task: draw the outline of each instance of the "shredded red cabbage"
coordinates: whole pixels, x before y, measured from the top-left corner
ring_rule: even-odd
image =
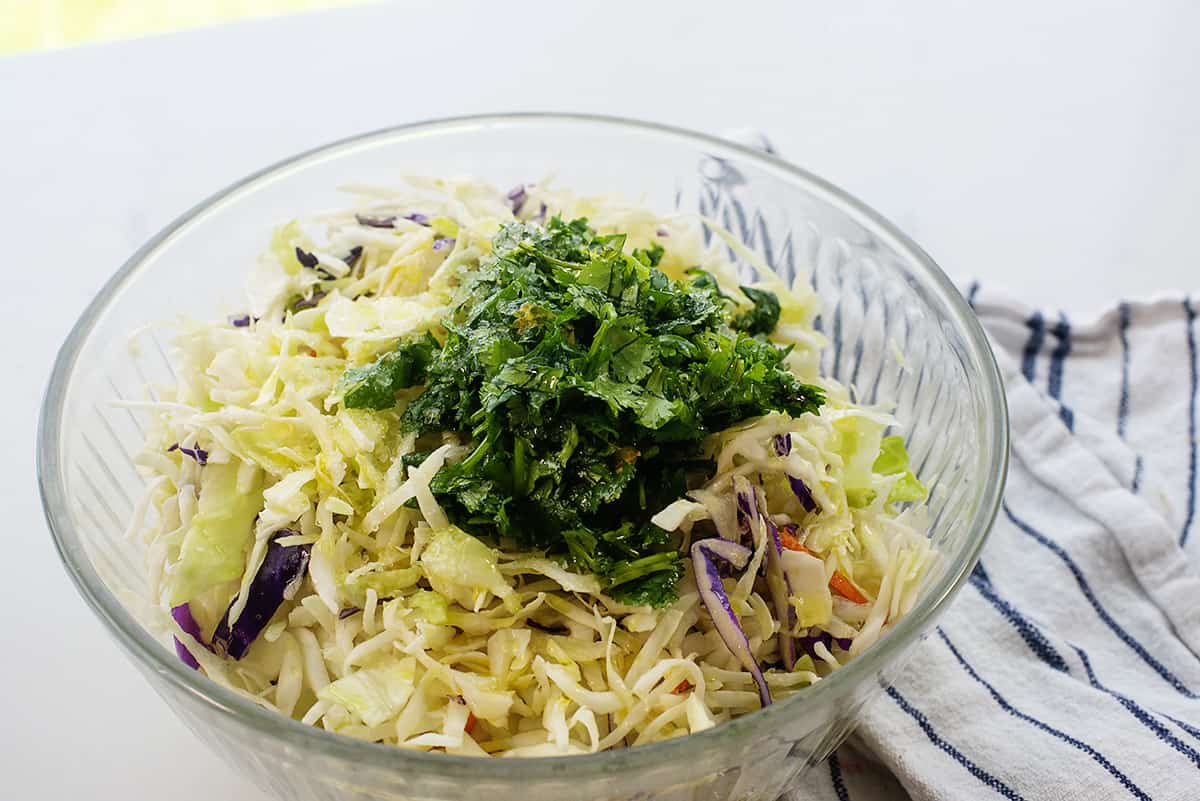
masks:
[[[815,652],[815,646],[818,642],[822,643],[830,650],[835,643],[841,650],[848,651],[852,643],[852,638],[834,638],[829,632],[823,631],[819,631],[816,635],[811,634],[798,638],[798,644],[802,650],[814,658],[818,658]]]
[[[337,277],[323,267],[319,265],[319,259],[315,254],[296,247],[295,251],[297,259],[303,267],[315,270],[321,277],[327,280],[332,280]]]
[[[206,465],[209,453],[198,446],[198,445],[191,448],[185,447],[181,447],[178,442],[167,448],[167,452],[178,451],[191,457],[201,466]]]
[[[788,480],[792,490],[799,500],[806,512],[815,512],[818,506],[810,490],[803,480],[797,477],[788,475]],[[791,433],[776,435],[774,439],[774,445],[777,455],[786,456],[791,452]]]
[[[198,642],[211,650],[204,642],[200,629],[192,614],[188,602],[172,608],[171,615],[183,631],[190,635]],[[180,660],[193,669],[198,670],[200,666],[198,662],[185,645],[177,638],[173,638],[176,653]]]
[[[310,252],[304,250],[297,246],[295,249],[296,256],[301,265],[308,268],[317,268],[319,261],[316,255]]]
[[[353,268],[357,263],[363,252],[363,247],[360,245],[352,247],[347,256],[342,259],[350,268]]]
[[[232,603],[215,630],[212,643],[217,653],[237,659],[242,658],[252,643],[266,626],[281,604],[294,595],[306,574],[310,556],[311,545],[280,546],[277,539],[286,536],[294,536],[299,533],[290,529],[281,529],[272,538],[261,566],[248,588],[246,603],[241,614],[231,626],[229,620]]]
[[[761,522],[770,541],[766,549],[766,559],[761,566],[760,574],[765,576],[780,627],[779,637],[780,651],[785,667],[790,671],[794,666],[796,657],[793,639],[790,633],[794,616],[789,600],[791,593],[790,583],[782,566],[782,543],[778,529],[766,512],[766,505],[758,489],[754,487],[743,477],[736,477],[733,482],[736,492],[739,529],[745,534],[750,532],[754,522]]]
[[[314,292],[311,296],[296,300],[290,307],[291,311],[296,312],[307,309],[316,307],[321,299],[329,293],[324,290]]]
[[[743,542],[749,541],[751,548],[755,545],[752,533],[752,526],[754,521],[761,517],[757,502],[758,495],[756,489],[751,486],[748,480],[743,477],[736,477],[734,481],[738,525],[740,534]],[[767,564],[763,563],[759,568],[759,575],[766,576]]]
[[[241,328],[250,326],[252,319],[249,314],[242,315],[230,318],[230,323],[235,327]]]
[[[818,506],[809,489],[805,483],[800,478],[788,475],[788,480],[792,490],[799,500],[804,509],[808,512],[813,512],[817,510]]]
[[[404,216],[404,219],[406,219],[421,225],[428,227],[431,225],[430,218],[426,214],[415,212]]]
[[[751,491],[747,481],[744,487],[736,491],[736,502],[737,518],[739,531],[744,537],[750,533],[751,529],[751,520],[755,513],[752,504]]]
[[[752,653],[746,636],[724,590],[720,573],[713,560],[713,556],[727,562],[737,569],[744,568],[752,556],[751,550],[740,544],[718,538],[713,538],[694,542],[691,551],[696,582],[700,597],[706,608],[720,637],[730,651],[753,677],[757,685],[762,707],[771,704],[772,700],[765,678]]]
[[[432,247],[433,251],[440,251],[446,247],[450,247],[454,245],[456,240],[452,238],[439,237],[434,240]]]
[[[358,607],[352,606],[344,608],[339,611],[338,618],[340,620],[353,616],[362,610]]]
[[[514,216],[518,214],[526,201],[527,195],[525,186],[522,184],[509,191],[506,195]]]
[[[718,538],[710,538],[696,542],[691,551],[696,552],[696,545],[700,545],[703,552],[708,556],[714,556],[729,564],[736,569],[743,569],[753,555],[752,549],[740,544]]]
[[[795,614],[789,600],[792,593],[789,580],[782,566],[782,542],[776,524],[764,515],[763,519],[770,539],[767,550],[767,581],[775,609],[776,616],[780,624],[779,639],[780,651],[784,667],[788,671],[793,670],[797,659],[794,640],[791,632],[795,622]]]

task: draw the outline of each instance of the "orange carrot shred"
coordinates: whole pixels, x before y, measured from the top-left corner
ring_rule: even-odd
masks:
[[[812,554],[812,551],[802,544],[799,541],[787,528],[780,528],[779,533],[782,547],[789,550],[798,551]]]
[[[829,587],[837,594],[855,603],[862,604],[868,603],[869,599],[843,574],[839,571],[835,571],[829,581]],[[788,528],[780,528],[779,533],[781,544],[784,549],[801,552],[816,556],[814,552],[801,543],[791,532]]]
[[[466,733],[470,734],[477,723],[477,719],[473,713],[469,711],[467,720],[464,728]]]
[[[863,604],[868,603],[868,598],[843,574],[839,571],[835,571],[832,576],[829,582],[830,588],[836,593],[844,598],[858,604]]]
[[[692,687],[691,683],[685,679],[678,684],[673,690],[673,694],[681,694],[691,689]]]

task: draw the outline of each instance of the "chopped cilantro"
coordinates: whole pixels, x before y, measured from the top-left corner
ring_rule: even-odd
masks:
[[[395,350],[384,354],[369,364],[348,370],[340,380],[344,388],[343,405],[349,408],[365,408],[379,410],[390,408],[396,405],[396,392],[425,382],[427,369],[438,346],[437,340],[427,333],[424,337],[415,341],[402,344]]]
[[[772,292],[745,286],[739,288],[753,304],[753,308],[737,315],[732,324],[734,328],[744,331],[750,334],[769,334],[776,328],[781,312],[781,307],[777,296]]]
[[[474,446],[466,459],[439,470],[430,487],[456,524],[479,536],[544,550],[604,579],[612,594],[628,603],[662,605],[671,602],[684,568],[672,535],[648,523],[653,514],[711,476],[712,464],[699,456],[703,438],[743,420],[777,410],[795,416],[816,411],[824,400],[820,389],[799,382],[782,362],[788,351],[765,341],[780,317],[779,299],[769,291],[741,288],[755,306],[731,319],[731,306],[712,276],[696,269],[687,281],[674,281],[658,269],[663,253],[661,246],[624,253],[625,235],[596,235],[584,219],[517,222],[503,227],[493,239],[493,254],[464,276],[444,325],[448,335],[440,348],[428,336],[347,375],[346,404],[382,410],[395,404],[395,390],[425,381],[425,389],[402,410],[403,425],[416,433],[459,432]]]

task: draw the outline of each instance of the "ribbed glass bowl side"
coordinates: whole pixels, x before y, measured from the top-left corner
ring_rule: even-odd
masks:
[[[39,471],[48,520],[68,570],[87,599],[152,684],[196,734],[263,787],[289,799],[374,799],[464,801],[481,797],[544,799],[748,799],[770,801],[802,779],[852,728],[859,709],[889,681],[973,564],[995,512],[1003,479],[1007,429],[998,376],[979,327],[953,289],[923,254],[872,213],[817,179],[738,147],[684,132],[615,120],[541,115],[454,120],[381,132],[310,154],[266,172],[198,207],[140,251],[102,292],[65,344],[49,387],[39,435]],[[723,223],[782,275],[809,274],[821,298],[820,328],[831,341],[822,358],[825,372],[851,386],[858,401],[894,404],[919,477],[930,487],[931,538],[941,554],[917,608],[875,648],[800,696],[707,733],[656,745],[585,757],[492,762],[403,752],[311,730],[255,707],[175,664],[165,632],[143,628],[144,552],[125,534],[144,485],[134,465],[147,415],[112,401],[141,399],[172,380],[167,331],[144,328],[184,312],[201,317],[236,311],[241,278],[275,223],[338,203],[337,185],[407,173],[479,175],[503,187],[552,171],[563,186],[642,197],[651,208],[697,210]]]

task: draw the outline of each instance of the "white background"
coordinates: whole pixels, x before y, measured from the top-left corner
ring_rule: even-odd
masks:
[[[1200,6],[1189,2],[827,3],[479,2],[440,1],[359,8],[0,60],[0,338],[5,379],[0,396],[0,482],[6,525],[0,531],[1,688],[0,773],[5,798],[259,801],[263,797],[201,748],[126,662],[66,580],[49,541],[35,491],[33,450],[37,407],[56,348],[87,301],[132,250],[196,201],[269,161],[356,132],[430,117],[504,110],[588,111],[646,118],[715,133],[750,125],[768,132],[783,155],[843,186],[897,222],[955,277],[1002,284],[1034,304],[1085,315],[1120,297],[1200,287],[1200,55]]]

